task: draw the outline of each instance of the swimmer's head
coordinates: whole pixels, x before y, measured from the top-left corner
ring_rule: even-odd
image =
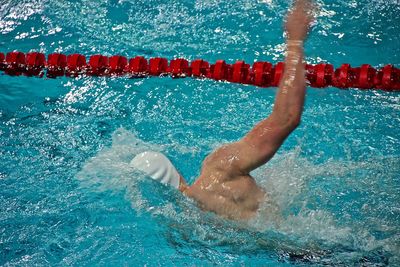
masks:
[[[153,179],[165,184],[169,185],[173,187],[182,191],[182,186],[186,186],[182,178],[179,173],[168,158],[163,154],[158,152],[146,151],[135,156],[130,163],[131,166],[145,173]]]

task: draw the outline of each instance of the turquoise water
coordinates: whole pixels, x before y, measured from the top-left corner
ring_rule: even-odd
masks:
[[[236,224],[199,210],[196,205],[173,190],[151,181],[134,172],[127,164],[134,155],[146,149],[158,150],[166,153],[190,183],[196,179],[202,159],[217,146],[238,139],[271,111],[276,88],[258,89],[254,87],[206,80],[159,78],[134,79],[114,78],[43,79],[0,75],[0,265],[11,266],[37,265],[188,266],[220,265],[271,266],[310,265],[373,266],[400,265],[400,95],[389,92],[329,89],[308,89],[302,124],[289,138],[272,161],[252,174],[271,195],[274,204],[264,203],[259,216],[247,224]],[[289,1],[210,1],[105,1],[24,0],[4,2],[0,8],[0,52],[11,50],[92,54],[120,54],[130,57],[134,55],[195,58],[200,57],[211,62],[217,59],[276,62],[283,59],[284,43],[281,25]],[[306,45],[307,60],[312,63],[326,61],[338,66],[344,62],[356,65],[368,63],[376,67],[389,63],[399,66],[400,6],[397,1],[320,1],[319,19]]]

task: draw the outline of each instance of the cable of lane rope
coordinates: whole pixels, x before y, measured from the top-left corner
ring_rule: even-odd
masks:
[[[33,52],[25,53],[14,51],[6,54],[0,53],[0,69],[6,74],[14,76],[20,75],[55,78],[60,76],[75,77],[79,75],[98,76],[121,76],[138,77],[170,75],[174,78],[185,77],[191,77],[206,78],[237,83],[247,84],[264,87],[278,86],[284,70],[284,63],[280,62],[274,65],[268,62],[255,62],[251,67],[243,61],[238,61],[233,64],[228,64],[223,60],[218,60],[213,64],[201,59],[197,59],[191,62],[182,58],[173,59],[169,61],[165,58],[156,57],[148,60],[140,55],[128,60],[125,56],[116,55],[109,57],[102,55],[92,55],[87,63],[85,55],[73,54],[67,55],[59,53],[48,54],[47,59],[43,53]],[[331,86],[342,88],[375,89],[389,91],[400,91],[400,70],[389,64],[377,69],[368,64],[364,64],[359,67],[353,67],[348,64],[344,64],[335,69],[332,64],[321,63],[314,65],[306,64],[306,77],[310,87],[321,88]]]

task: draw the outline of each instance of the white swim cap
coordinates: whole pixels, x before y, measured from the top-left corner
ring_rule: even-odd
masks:
[[[180,176],[177,170],[166,156],[158,152],[146,151],[135,156],[130,163],[131,166],[145,173],[155,180],[156,180],[164,184],[168,184],[177,189],[179,188]]]

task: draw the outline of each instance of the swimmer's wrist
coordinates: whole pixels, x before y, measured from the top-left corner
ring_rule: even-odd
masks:
[[[298,48],[296,47],[302,48],[304,46],[304,42],[305,41],[301,40],[288,39],[286,43],[287,47],[290,48],[288,47],[293,47]]]

